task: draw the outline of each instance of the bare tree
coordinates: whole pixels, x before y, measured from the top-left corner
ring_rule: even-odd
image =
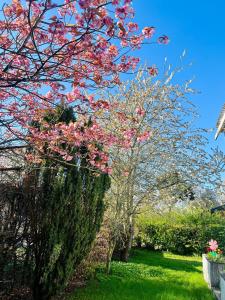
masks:
[[[118,118],[125,116],[124,127],[131,128],[127,131],[123,129],[123,134],[130,134],[130,149],[125,150],[114,147],[111,155],[113,163],[112,186],[107,196],[109,208],[109,221],[112,225],[112,233],[117,231],[118,235],[114,242],[112,248],[121,239],[121,259],[127,260],[132,241],[135,216],[143,204],[147,203],[153,207],[159,207],[160,199],[160,194],[166,193],[169,189],[183,185],[192,189],[199,185],[212,188],[221,183],[221,172],[224,168],[224,155],[217,150],[209,154],[206,149],[208,144],[207,135],[207,130],[196,128],[194,122],[198,116],[193,104],[188,98],[194,91],[189,87],[190,81],[180,85],[171,82],[174,72],[168,73],[160,80],[154,80],[139,73],[135,80],[124,83],[117,94],[108,95],[118,101],[120,110],[115,110],[113,119],[108,126],[113,126],[121,135],[121,131],[118,127]],[[175,172],[180,175],[174,180],[158,180],[162,175]],[[150,131],[150,137],[146,139],[143,135]],[[137,122],[138,118],[142,120]]]

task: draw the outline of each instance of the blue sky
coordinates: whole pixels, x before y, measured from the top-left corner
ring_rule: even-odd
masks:
[[[165,46],[157,45],[149,45],[144,47],[139,54],[143,62],[159,65],[159,70],[163,65],[165,56],[171,65],[175,67],[179,64],[179,58],[185,48],[187,53],[185,60],[186,63],[193,62],[192,67],[186,69],[182,76],[186,79],[195,78],[192,86],[201,92],[194,96],[192,100],[198,108],[200,116],[197,126],[207,128],[214,128],[213,132],[209,134],[210,140],[209,148],[219,146],[225,153],[225,138],[223,135],[219,136],[218,140],[214,142],[215,126],[219,113],[225,100],[225,7],[225,0],[209,1],[203,1],[191,0],[187,1],[171,0],[134,0],[133,4],[136,11],[136,15],[135,19],[141,27],[148,26],[155,26],[157,30],[158,35],[165,34],[169,36],[171,41],[169,45]]]

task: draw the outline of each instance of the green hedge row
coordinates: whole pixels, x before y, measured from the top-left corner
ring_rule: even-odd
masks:
[[[221,217],[220,223],[215,224],[210,217],[207,222],[203,222],[200,219],[199,222],[191,223],[189,219],[187,220],[182,219],[182,222],[177,222],[176,218],[173,222],[163,223],[157,222],[154,224],[149,223],[142,224],[137,226],[137,232],[135,236],[135,240],[136,246],[143,247],[153,250],[168,251],[179,254],[184,255],[196,254],[200,255],[204,252],[207,246],[208,241],[211,239],[217,240],[221,250],[222,249],[225,253],[225,225],[224,216]]]

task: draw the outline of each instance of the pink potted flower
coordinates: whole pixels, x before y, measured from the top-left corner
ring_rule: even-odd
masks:
[[[207,253],[208,254],[203,254],[203,273],[205,281],[207,282],[210,288],[218,288],[220,283],[220,273],[224,271],[225,263],[225,258],[222,254],[222,252],[219,248],[217,241],[216,241],[212,239],[208,242]]]

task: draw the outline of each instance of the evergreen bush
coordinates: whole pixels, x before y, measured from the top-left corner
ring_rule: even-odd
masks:
[[[169,251],[177,254],[186,255],[196,254],[200,255],[205,252],[205,248],[208,241],[211,239],[217,240],[220,246],[221,250],[225,251],[225,242],[224,238],[225,234],[225,218],[219,214],[215,214],[211,215],[207,210],[198,210],[195,212],[186,212],[182,211],[174,213],[174,212],[158,216],[154,215],[146,217],[141,216],[137,222],[136,228],[135,241],[135,246],[143,246],[152,250]]]
[[[35,213],[35,220],[32,228],[33,236],[33,251],[35,259],[33,294],[35,300],[45,300],[49,299],[64,288],[76,268],[86,256],[89,252],[93,241],[100,227],[102,221],[104,209],[103,197],[110,184],[109,177],[107,174],[99,174],[96,177],[96,170],[91,170],[87,163],[88,152],[84,145],[82,149],[78,149],[84,154],[80,160],[72,160],[69,165],[55,162],[48,158],[43,162],[40,169],[37,173],[35,179],[40,187],[40,192],[31,198]],[[57,111],[58,115],[49,116],[45,119],[49,122],[75,122],[71,109],[67,109],[63,108],[63,111]]]

